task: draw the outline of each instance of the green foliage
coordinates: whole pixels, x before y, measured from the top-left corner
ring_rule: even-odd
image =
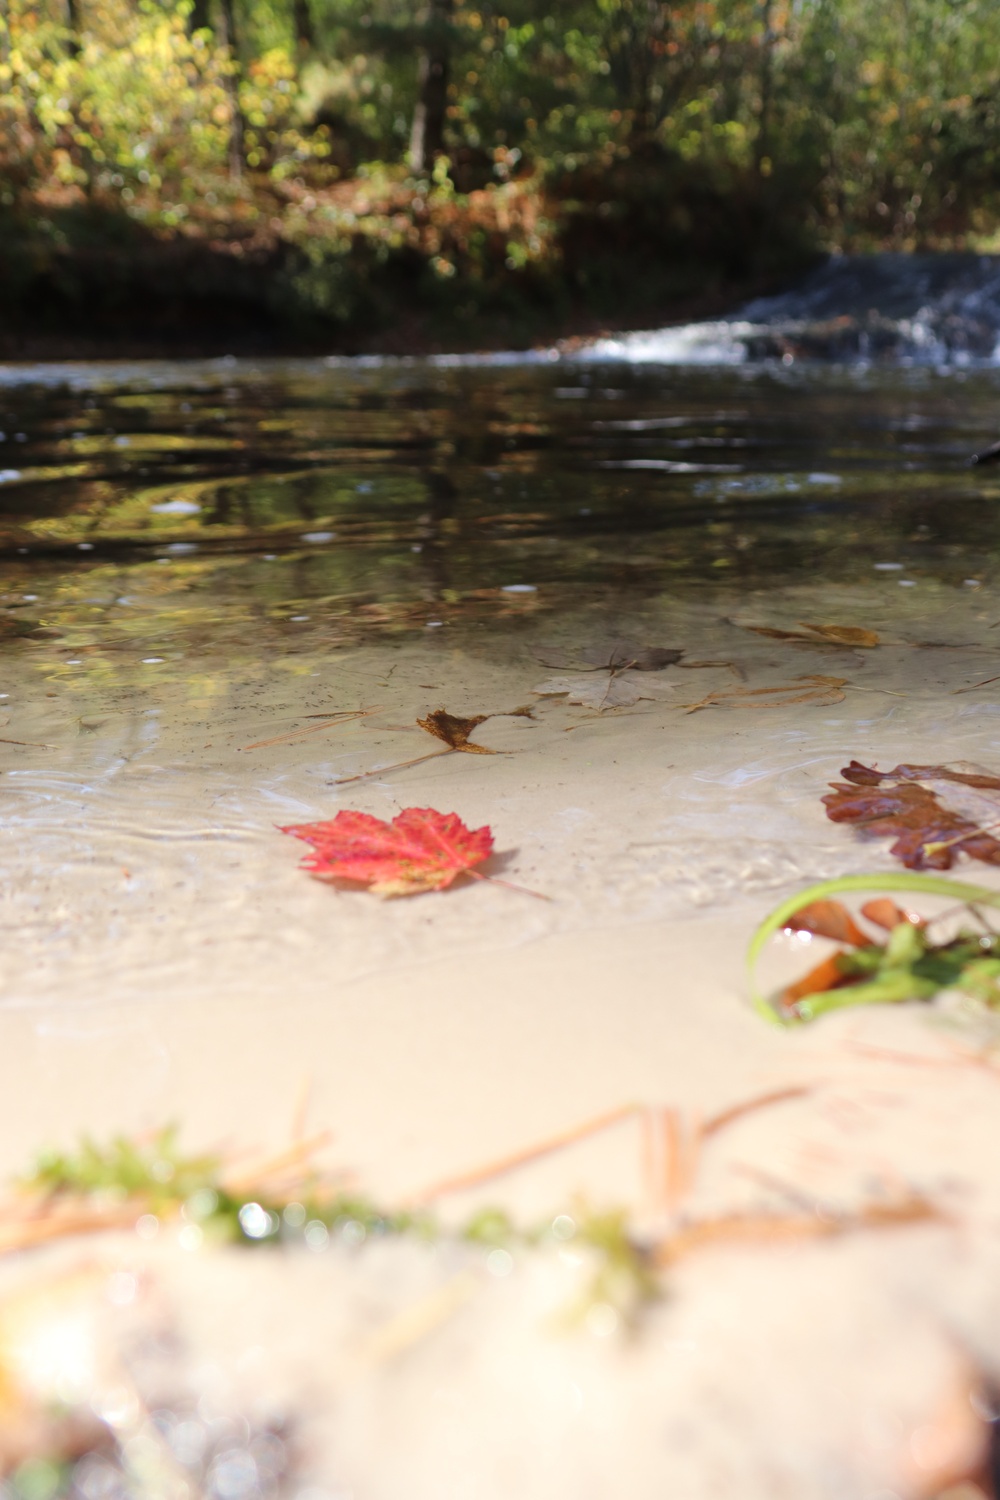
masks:
[[[596,1304],[611,1306],[627,1324],[633,1322],[642,1308],[662,1295],[662,1283],[651,1260],[631,1232],[626,1215],[619,1210],[582,1215],[577,1240],[595,1253],[595,1270],[583,1311]]]
[[[74,1152],[45,1151],[18,1185],[23,1194],[37,1195],[48,1204],[65,1197],[99,1205],[127,1203],[137,1217],[148,1214],[196,1227],[209,1243],[246,1245],[305,1244],[316,1251],[335,1243],[351,1250],[388,1235],[431,1241],[447,1238],[482,1250],[530,1248],[570,1239],[592,1262],[592,1276],[584,1297],[569,1315],[572,1323],[598,1305],[611,1306],[626,1323],[632,1321],[642,1307],[662,1294],[654,1263],[634,1237],[624,1211],[593,1212],[581,1206],[575,1220],[564,1214],[546,1226],[520,1226],[501,1208],[489,1206],[477,1210],[456,1230],[446,1231],[426,1209],[385,1210],[358,1193],[331,1189],[307,1165],[295,1185],[276,1192],[265,1184],[238,1192],[227,1186],[222,1160],[214,1155],[184,1155],[178,1147],[176,1127],[170,1126],[147,1138],[114,1137],[104,1146],[85,1136]]]
[[[959,989],[988,1005],[1000,1007],[1000,935],[990,931],[961,931],[944,941],[933,940],[928,929],[903,920],[892,928],[885,942],[845,947],[834,956],[837,983],[797,997],[790,1007],[778,1008],[752,989],[753,1006],[768,1020],[791,1023],[814,1019],[823,1013],[850,1006],[929,1000],[945,989]],[[751,979],[764,945],[804,907],[845,893],[894,891],[951,898],[974,913],[978,907],[1000,906],[1000,894],[992,889],[918,873],[891,873],[879,876],[847,876],[817,884],[784,902],[756,929],[747,958]]]
[[[178,1151],[176,1127],[165,1127],[147,1141],[137,1141],[124,1136],[115,1136],[105,1147],[84,1136],[76,1152],[46,1151],[39,1156],[33,1170],[21,1185],[27,1190],[51,1194],[101,1195],[121,1199],[140,1195],[159,1204],[181,1203],[195,1192],[214,1182],[218,1172],[218,1160],[212,1156],[184,1157]]]
[[[5,280],[49,276],[53,258],[78,262],[73,215],[89,214],[114,239],[119,220],[195,244],[204,262],[224,253],[240,268],[261,266],[275,318],[330,328],[390,324],[402,306],[463,320],[532,306],[555,313],[566,297],[598,309],[622,305],[623,287],[639,284],[649,302],[718,282],[785,270],[816,249],[990,243],[1000,214],[1000,9],[984,0],[620,0],[555,0],[541,12],[534,0],[439,0],[425,8],[387,0],[76,0],[79,34],[70,32],[65,0],[2,0],[0,7],[0,211],[12,215],[3,268]],[[447,153],[414,175],[407,158],[421,87],[417,56],[432,43],[447,56],[448,81],[440,124]]]

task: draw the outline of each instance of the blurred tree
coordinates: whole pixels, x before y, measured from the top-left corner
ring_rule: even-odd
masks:
[[[316,34],[309,0],[293,0],[293,23],[296,41],[300,52],[307,52],[315,46]]]
[[[417,96],[411,128],[409,156],[412,170],[419,174],[425,172],[437,157],[445,152],[445,122],[451,73],[453,0],[432,0],[421,16],[422,40],[417,73]]]
[[[230,132],[228,156],[230,176],[235,180],[239,180],[244,170],[246,125],[240,97],[241,66],[235,4],[235,0],[220,0],[220,7],[223,24],[223,41],[228,53],[228,66],[225,75],[231,108]]]

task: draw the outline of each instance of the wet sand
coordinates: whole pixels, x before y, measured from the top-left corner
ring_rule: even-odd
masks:
[[[955,1001],[843,1014],[791,1032],[768,1027],[749,1008],[743,955],[754,926],[778,901],[813,879],[894,868],[883,841],[866,844],[826,819],[819,797],[847,760],[1000,763],[1000,711],[993,687],[953,694],[996,673],[991,591],[924,582],[906,589],[891,572],[862,585],[665,601],[619,622],[621,636],[727,665],[646,673],[657,698],[603,714],[531,691],[601,642],[583,610],[504,632],[445,625],[399,644],[312,648],[245,661],[58,663],[47,642],[29,642],[7,660],[5,735],[32,745],[5,745],[4,1123],[0,1168],[21,1170],[39,1145],[180,1121],[186,1144],[281,1147],[306,1099],[309,1125],[335,1131],[331,1156],[387,1204],[630,1102],[706,1116],[763,1093],[801,1085],[807,1093],[742,1121],[707,1151],[692,1214],[787,1210],[798,1195],[848,1214],[895,1193],[923,1194],[947,1219],[788,1243],[719,1247],[683,1261],[635,1339],[605,1326],[556,1332],[552,1312],[572,1294],[578,1270],[551,1250],[523,1256],[499,1282],[476,1252],[392,1248],[312,1259],[290,1279],[285,1262],[110,1242],[102,1254],[142,1263],[173,1300],[190,1344],[239,1386],[247,1346],[266,1350],[252,1389],[310,1412],[311,1461],[323,1493],[371,1497],[610,1495],[621,1482],[634,1496],[931,1496],[959,1450],[983,1439],[967,1390],[1000,1372],[1000,1306],[995,1295],[1000,1080],[963,1058],[997,1038],[991,1017]],[[426,805],[493,828],[498,854],[486,870],[552,899],[470,880],[445,893],[390,901],[329,888],[296,868],[303,847],[275,828],[352,808],[386,817]],[[649,1178],[634,1120],[443,1203],[446,1216],[488,1201],[534,1221],[587,1201],[649,1217]],[[347,1380],[343,1352],[440,1286],[473,1276],[427,1334]],[[474,736],[497,755],[453,755],[339,786],[337,780],[436,749],[414,720],[441,705],[456,714],[497,713]],[[847,679],[842,703],[683,711],[710,691],[790,682],[812,673]],[[872,651],[803,646],[755,636],[733,621],[791,628],[802,619],[876,628],[884,642]],[[368,718],[289,740],[316,713],[379,708]],[[791,939],[770,958],[770,979],[809,958]],[[238,1310],[250,1297],[261,1331],[245,1338]],[[997,884],[991,872],[967,865],[954,873]],[[530,703],[534,718],[503,716]]]

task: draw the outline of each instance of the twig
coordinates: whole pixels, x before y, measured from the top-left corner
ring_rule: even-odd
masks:
[[[340,785],[358,781],[416,765],[431,759],[451,754],[458,753],[454,748],[448,747],[439,751],[433,751],[419,757],[345,777],[334,779],[329,785]]]
[[[747,1163],[737,1163],[734,1170],[777,1192],[804,1212],[815,1214],[822,1214],[821,1205],[814,1199],[794,1186],[770,1172]]]
[[[995,1077],[1000,1076],[1000,1070],[987,1053],[952,1047],[952,1056],[922,1056],[854,1041],[847,1043],[851,1051],[876,1059],[904,1065],[947,1068],[961,1066],[977,1067]]]
[[[705,1121],[701,1129],[701,1136],[706,1138],[727,1127],[738,1119],[748,1114],[786,1100],[803,1097],[813,1092],[818,1085],[809,1084],[782,1088],[755,1097],[732,1106]]]
[[[376,1366],[400,1355],[444,1323],[483,1287],[483,1273],[465,1269],[454,1276],[442,1287],[436,1288],[400,1313],[386,1321],[357,1352],[356,1359],[362,1367]]]
[[[423,1204],[441,1196],[479,1186],[531,1162],[565,1148],[637,1114],[641,1106],[630,1104],[617,1108],[543,1141],[472,1170],[434,1183],[414,1196],[410,1201],[416,1204]]]
[[[327,722],[316,724],[244,746],[240,750],[252,750],[290,742],[318,732],[376,714],[382,710],[378,707],[369,709],[353,711],[341,711],[334,713],[305,715],[301,717],[338,722]]]
[[[869,1204],[852,1213],[806,1214],[782,1216],[756,1213],[727,1215],[684,1225],[666,1236],[654,1247],[653,1256],[656,1265],[662,1269],[690,1252],[718,1243],[785,1240],[793,1238],[833,1237],[868,1228],[888,1228],[929,1221],[948,1222],[947,1215],[927,1200],[915,1194],[897,1201]]]
[[[288,1167],[301,1163],[306,1158],[330,1143],[334,1138],[332,1130],[324,1130],[311,1137],[297,1142],[279,1154],[233,1177],[221,1177],[221,1184],[227,1192],[237,1195],[276,1175]]]

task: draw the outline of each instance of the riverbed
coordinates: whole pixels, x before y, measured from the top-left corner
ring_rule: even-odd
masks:
[[[173,1378],[197,1399],[209,1365],[220,1407],[294,1410],[309,1495],[376,1497],[645,1494],[930,1497],[975,1470],[989,1434],[984,1392],[1000,1371],[995,1239],[1000,1187],[992,1144],[1000,1108],[989,1013],[949,1002],[843,1014],[787,1032],[752,1011],[743,954],[756,924],[782,899],[816,879],[897,869],[887,849],[827,820],[820,798],[848,761],[1000,764],[1000,480],[967,460],[995,437],[1000,375],[990,367],[753,360],[701,366],[654,363],[608,356],[471,362],[293,362],[7,368],[0,379],[3,879],[2,1019],[7,1083],[0,1167],[18,1173],[40,1146],[178,1123],[191,1146],[276,1150],[306,1128],[333,1131],[326,1155],[384,1204],[422,1201],[430,1189],[634,1105],[693,1121],[778,1095],[711,1147],[685,1214],[844,1214],[857,1232],[715,1246],[683,1262],[636,1324],[599,1297],[580,1325],[556,1328],[580,1267],[550,1240],[500,1262],[469,1248],[277,1251],[267,1260],[128,1236],[60,1248],[37,1272],[66,1277],[78,1260],[157,1289],[185,1351]],[[410,806],[454,813],[496,841],[487,881],[390,901],[311,879],[284,828],[354,809],[388,820]],[[581,1201],[649,1223],[664,1211],[640,1121],[626,1114],[609,1129],[433,1200],[448,1223],[489,1202],[529,1224],[581,1219]],[[438,710],[483,720],[471,737],[483,753],[448,753],[417,721]],[[864,1221],[873,1202],[902,1196],[933,1206],[927,1218],[878,1232]],[[874,632],[864,647],[808,635],[815,624]],[[770,978],[803,957],[789,938],[768,958]],[[387,1324],[397,1329],[376,1358],[357,1354]]]

